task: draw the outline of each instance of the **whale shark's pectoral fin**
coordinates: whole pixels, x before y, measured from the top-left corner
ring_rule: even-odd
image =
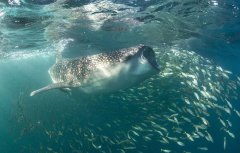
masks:
[[[68,89],[74,86],[71,85],[71,84],[63,82],[59,82],[61,83],[54,83],[39,89],[31,92],[30,95],[31,96],[33,96],[42,92],[43,92],[54,89],[59,89],[63,90]]]
[[[69,88],[60,88],[60,91],[67,93],[70,93],[71,91],[71,89]]]

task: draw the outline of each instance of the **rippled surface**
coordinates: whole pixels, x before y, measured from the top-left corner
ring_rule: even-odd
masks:
[[[1,110],[0,127],[1,131],[0,142],[0,151],[4,153],[19,152],[59,152],[121,152],[153,152],[195,152],[238,152],[240,111],[239,100],[240,83],[239,72],[240,57],[239,47],[240,17],[239,2],[232,0],[173,0],[169,1],[139,0],[124,1],[120,0],[87,1],[49,0],[10,0],[0,2],[0,106]],[[55,54],[57,50],[63,51],[65,57],[72,57],[85,56],[133,46],[141,43],[152,46],[157,54],[157,59],[162,68],[161,72],[140,84],[128,89],[112,93],[99,95],[89,95],[81,94],[77,97],[65,94],[56,90],[34,97],[29,97],[29,92],[51,82],[47,72],[49,68],[55,61]]]

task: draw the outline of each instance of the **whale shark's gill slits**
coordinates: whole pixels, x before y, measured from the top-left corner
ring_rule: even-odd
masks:
[[[133,57],[133,55],[128,55],[130,56],[127,56],[125,60],[126,62],[132,59]]]

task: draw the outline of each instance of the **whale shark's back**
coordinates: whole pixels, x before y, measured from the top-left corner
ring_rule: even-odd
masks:
[[[51,67],[49,71],[50,75],[52,78],[53,82],[65,82],[65,81],[70,79],[71,77],[77,81],[83,82],[86,78],[88,79],[91,74],[97,70],[101,69],[108,68],[111,66],[113,66],[125,61],[130,57],[136,54],[143,45],[139,45],[134,47],[133,47],[116,51],[107,53],[102,53],[90,56],[83,57],[72,59],[63,59],[59,60]]]

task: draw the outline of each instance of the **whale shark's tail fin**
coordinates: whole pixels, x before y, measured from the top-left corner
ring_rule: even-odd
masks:
[[[31,92],[30,95],[31,96],[33,96],[42,92],[43,92],[54,89],[61,89],[66,90],[64,89],[74,87],[68,83],[62,82],[58,83],[51,84],[49,85],[39,89]]]
[[[64,39],[60,41],[59,42],[57,46],[57,47],[56,51],[57,49],[56,58],[56,63],[62,60],[62,53],[64,50],[66,46],[69,42],[74,41],[74,40],[70,38],[68,39]]]

